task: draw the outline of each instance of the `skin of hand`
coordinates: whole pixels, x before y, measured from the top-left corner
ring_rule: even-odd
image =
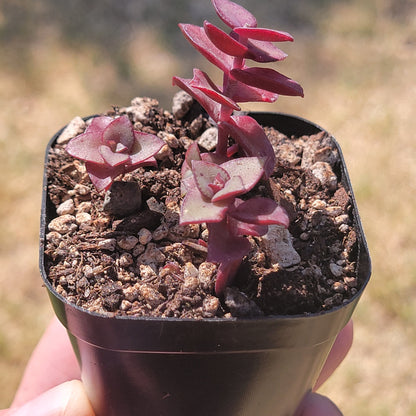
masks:
[[[65,329],[55,317],[48,327],[31,356],[10,409],[0,410],[0,416],[94,416],[93,410],[89,402],[80,379],[80,369]],[[351,321],[340,333],[337,338],[319,377],[314,390],[318,389],[339,365],[347,354],[352,344],[353,334],[353,326]],[[314,392],[307,396],[299,410],[298,416],[342,416],[342,412],[327,398]]]

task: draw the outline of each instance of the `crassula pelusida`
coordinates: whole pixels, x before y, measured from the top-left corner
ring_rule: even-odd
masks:
[[[228,33],[206,21],[201,27],[190,24],[179,24],[180,28],[187,39],[202,55],[223,72],[223,81],[221,86],[216,85],[208,74],[198,69],[194,69],[192,79],[173,77],[173,84],[184,90],[200,103],[217,127],[218,135],[215,151],[201,153],[196,142],[188,148],[182,168],[181,188],[183,197],[180,215],[180,225],[206,223],[208,231],[208,245],[207,260],[218,265],[215,288],[216,294],[221,295],[230,283],[243,259],[249,253],[251,245],[246,236],[261,236],[267,233],[269,224],[277,224],[288,228],[289,219],[285,210],[274,200],[258,196],[248,198],[244,196],[262,180],[266,180],[273,172],[276,163],[273,149],[262,127],[251,117],[235,113],[243,102],[275,102],[279,95],[303,96],[302,87],[296,82],[271,68],[247,66],[247,60],[264,64],[284,60],[287,55],[275,46],[273,42],[293,41],[292,35],[284,32],[258,27],[256,18],[243,7],[229,0],[211,0],[219,17],[229,29]],[[99,191],[108,189],[116,177],[144,165],[156,165],[155,155],[163,145],[163,141],[152,135],[134,131],[132,124],[126,115],[114,119],[109,117],[95,117],[85,132],[70,141],[66,149],[69,154],[84,161],[92,182]]]

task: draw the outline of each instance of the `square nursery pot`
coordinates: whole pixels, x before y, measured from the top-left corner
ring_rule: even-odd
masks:
[[[352,200],[352,215],[358,240],[356,276],[361,283],[360,289],[347,303],[325,312],[290,316],[271,316],[255,319],[205,319],[199,320],[164,318],[109,317],[92,313],[71,304],[54,290],[45,271],[44,252],[47,223],[56,216],[54,207],[48,199],[46,173],[45,168],[40,235],[40,271],[56,314],[67,330],[80,364],[82,379],[97,416],[143,415],[148,416],[172,416],[203,415],[230,416],[236,415],[253,416],[293,416],[305,395],[312,389],[337,335],[349,320],[371,275],[370,257],[345,164],[339,146],[332,137],[341,157],[340,178]],[[324,129],[302,118],[276,113],[251,113],[261,125],[274,127],[289,137],[316,134]],[[59,131],[47,146],[46,155],[58,136]]]

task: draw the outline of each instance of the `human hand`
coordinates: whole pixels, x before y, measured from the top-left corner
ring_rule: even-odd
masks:
[[[65,329],[55,317],[48,327],[32,354],[10,409],[0,410],[0,416],[95,416],[80,379],[80,369]]]
[[[0,416],[95,416],[80,380],[80,370],[65,329],[56,318],[54,318],[33,353],[30,359],[10,410],[0,410]],[[316,384],[315,391],[329,377],[342,361],[351,347],[353,334],[352,321],[340,333],[337,338]],[[342,416],[342,414],[334,404],[327,398],[316,393],[310,393],[302,405],[299,416]]]

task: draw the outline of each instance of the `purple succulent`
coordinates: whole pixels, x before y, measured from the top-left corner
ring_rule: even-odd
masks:
[[[181,224],[198,223],[207,223],[209,234],[207,259],[218,264],[216,284],[216,293],[221,295],[252,246],[246,236],[260,236],[267,233],[269,224],[278,224],[288,228],[289,220],[287,212],[273,200],[259,197],[244,200],[237,198],[254,188],[261,178],[267,179],[273,172],[275,165],[275,153],[262,127],[251,117],[244,115],[233,115],[234,110],[240,110],[238,103],[251,101],[274,102],[280,95],[303,96],[303,89],[298,83],[271,68],[247,66],[245,61],[249,59],[261,63],[280,61],[288,56],[272,43],[293,41],[293,37],[285,32],[257,27],[257,19],[245,8],[229,0],[211,0],[219,18],[232,30],[228,33],[205,20],[203,27],[187,24],[179,24],[180,29],[191,44],[207,59],[224,73],[222,87],[216,85],[206,73],[195,68],[192,79],[173,77],[173,83],[187,92],[203,106],[208,114],[217,123],[218,137],[215,152],[200,154],[196,143],[188,149],[182,169],[182,191],[185,196],[181,208],[180,220]],[[234,143],[229,145],[230,137]]]
[[[124,115],[115,119],[106,116],[94,117],[84,133],[73,138],[66,147],[66,151],[72,156],[81,160],[85,161],[85,165],[92,182],[98,191],[107,190],[111,185],[114,179],[121,174],[129,172],[142,165],[156,165],[154,155],[160,150],[165,142],[156,136],[134,130],[131,122],[128,116]]]
[[[216,282],[216,292],[220,294],[229,283],[243,258],[250,251],[250,245],[245,235],[260,236],[268,232],[268,224],[278,224],[286,227],[290,224],[287,212],[273,200],[267,198],[259,197],[243,200],[236,197],[251,191],[264,174],[264,162],[262,158],[256,157],[245,157],[230,159],[220,164],[215,163],[215,155],[208,153],[200,154],[196,142],[187,151],[185,163],[182,170],[183,179],[182,183],[185,196],[181,206],[180,220],[181,224],[202,223],[207,223],[209,232],[208,249],[208,260],[219,264]]]

